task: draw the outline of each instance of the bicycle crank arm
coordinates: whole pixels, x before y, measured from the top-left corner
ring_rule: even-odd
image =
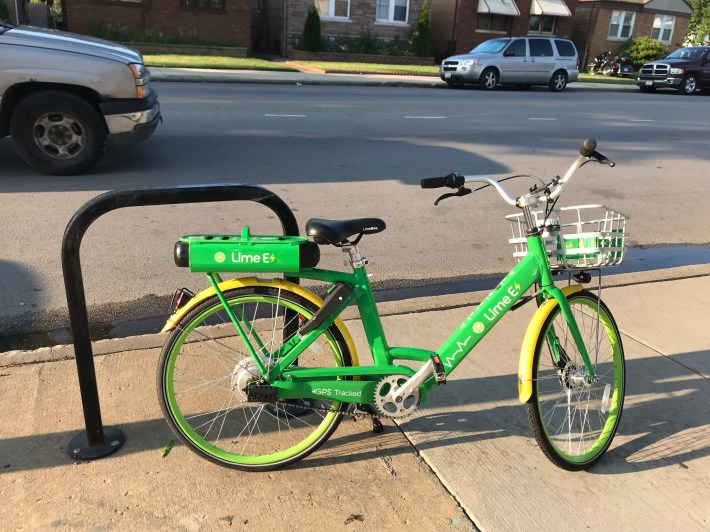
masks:
[[[435,369],[433,361],[429,360],[410,378],[400,387],[395,390],[391,393],[393,400],[397,403],[401,402],[421,386],[429,377],[433,376]]]

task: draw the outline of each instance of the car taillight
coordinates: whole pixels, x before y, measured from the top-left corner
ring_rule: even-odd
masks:
[[[580,66],[580,59],[581,58],[577,57],[576,65],[576,69],[579,70]]]

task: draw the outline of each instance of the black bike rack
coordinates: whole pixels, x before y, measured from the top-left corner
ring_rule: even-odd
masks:
[[[91,200],[75,213],[66,228],[62,244],[62,263],[63,273],[86,430],[73,437],[70,441],[68,451],[71,458],[87,460],[100,458],[118,450],[126,439],[121,430],[115,427],[104,427],[102,423],[85,296],[80,260],[80,245],[87,228],[102,215],[114,210],[126,207],[151,206],[176,204],[234,201],[254,201],[271,209],[278,216],[285,236],[299,236],[299,230],[294,214],[282,199],[263,187],[241,184],[213,184],[206,185],[183,186],[171,188],[152,188],[109,191]],[[298,279],[286,277],[288,281],[298,283]]]

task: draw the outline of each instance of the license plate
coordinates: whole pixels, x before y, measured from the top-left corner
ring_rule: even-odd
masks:
[[[646,87],[647,86],[649,86],[653,85],[653,81],[649,80],[645,82]]]
[[[449,72],[447,73],[446,74],[445,72],[444,77],[448,79],[449,78],[451,78],[451,73]]]

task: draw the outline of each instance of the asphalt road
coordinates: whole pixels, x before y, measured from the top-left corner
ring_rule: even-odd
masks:
[[[457,171],[498,176],[526,173],[548,178],[567,170],[584,136],[596,136],[600,151],[618,163],[614,169],[598,165],[584,166],[567,189],[559,205],[606,203],[631,216],[631,244],[638,246],[665,244],[708,244],[707,127],[709,98],[664,94],[569,92],[554,94],[546,90],[504,90],[494,91],[359,87],[161,83],[158,87],[165,120],[151,140],[136,146],[110,147],[98,167],[90,175],[64,178],[41,176],[26,168],[14,153],[9,139],[0,140],[0,219],[3,255],[0,261],[0,334],[14,334],[25,328],[48,328],[63,324],[65,299],[60,262],[61,237],[72,214],[84,203],[105,190],[207,183],[242,182],[263,185],[278,194],[292,207],[301,226],[311,217],[381,216],[388,224],[386,232],[364,238],[362,244],[377,286],[389,287],[507,272],[512,266],[508,225],[502,217],[512,211],[490,189],[433,207],[438,192],[420,190],[419,179]],[[280,231],[276,219],[262,207],[245,203],[123,209],[103,216],[87,231],[81,251],[88,306],[97,310],[91,321],[110,321],[118,316],[151,314],[176,287],[203,288],[207,281],[173,266],[172,245],[179,235],[194,232],[237,232],[247,223],[254,234]],[[337,249],[323,250],[323,266],[342,267],[344,257]],[[533,181],[527,178],[508,182],[512,193],[522,193]]]

